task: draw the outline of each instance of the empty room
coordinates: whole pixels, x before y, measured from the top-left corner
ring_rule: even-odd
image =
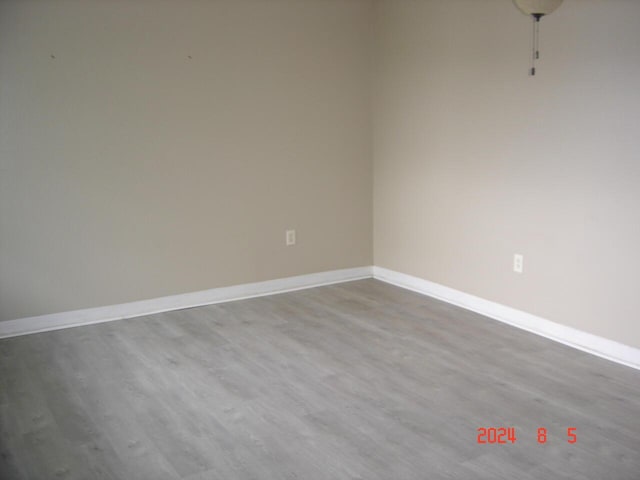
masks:
[[[556,480],[640,480],[640,2],[636,0],[0,0],[0,480]]]

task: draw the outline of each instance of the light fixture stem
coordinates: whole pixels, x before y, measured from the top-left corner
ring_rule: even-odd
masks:
[[[536,26],[537,22],[535,17],[533,15],[532,18],[533,23],[532,28],[533,35],[532,42],[532,51],[531,68],[530,72],[531,76],[535,76],[535,64],[537,56],[536,48],[537,42],[537,30]]]
[[[536,32],[535,33],[535,51],[536,59],[540,59],[539,52],[539,45],[540,37],[539,30],[540,20],[538,17],[535,23]]]
[[[532,63],[530,72],[532,76],[535,76],[536,72],[535,64],[537,59],[539,59],[539,26],[540,20],[545,14],[535,13],[530,16],[532,16],[533,25],[532,54]]]

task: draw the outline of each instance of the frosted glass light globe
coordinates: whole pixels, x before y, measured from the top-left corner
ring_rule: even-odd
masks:
[[[528,15],[547,15],[551,13],[557,9],[561,4],[563,0],[514,0],[515,5],[524,13]]]

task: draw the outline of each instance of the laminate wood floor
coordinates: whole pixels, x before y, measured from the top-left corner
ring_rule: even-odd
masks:
[[[367,479],[511,479],[640,480],[640,373],[438,301],[371,279],[133,319],[0,340],[0,479],[182,479],[189,480],[238,479]],[[477,444],[478,427],[515,427],[516,443]],[[537,434],[540,427],[547,429],[547,443],[539,445]],[[568,443],[568,427],[576,427],[577,443]]]

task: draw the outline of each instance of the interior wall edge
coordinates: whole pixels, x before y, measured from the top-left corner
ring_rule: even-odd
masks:
[[[373,270],[373,277],[378,280],[432,297],[477,313],[501,322],[541,336],[568,346],[635,369],[640,370],[640,349],[554,322],[540,317],[445,286],[420,278],[374,265]]]

